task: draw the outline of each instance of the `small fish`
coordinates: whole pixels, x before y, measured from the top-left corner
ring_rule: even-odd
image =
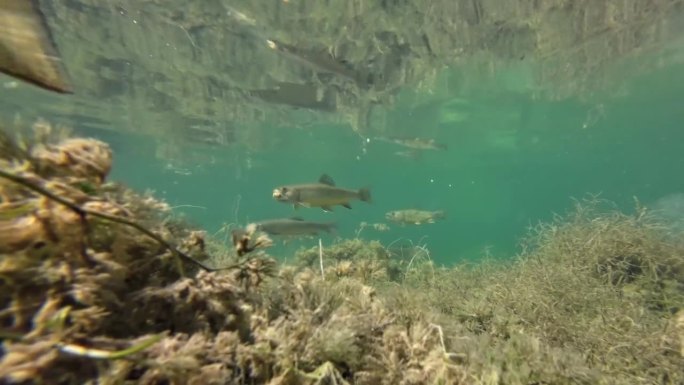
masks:
[[[48,90],[60,93],[72,93],[71,81],[65,69],[43,14],[40,10],[37,0],[0,0],[0,25],[2,29],[0,36],[0,71],[13,77],[18,78]]]
[[[395,155],[410,159],[417,161],[421,159],[422,157],[422,153],[420,150],[412,149],[408,149],[410,150],[402,151],[397,151],[396,150]]]
[[[371,201],[371,191],[367,188],[362,188],[357,190],[340,188],[335,186],[335,183],[330,176],[323,174],[319,179],[318,183],[292,185],[282,186],[274,189],[272,195],[276,201],[293,204],[295,210],[301,206],[308,207],[320,207],[325,211],[333,211],[332,206],[339,205],[351,209],[350,201],[356,199],[370,203]]]
[[[256,230],[266,233],[273,236],[279,235],[286,236],[311,235],[317,235],[321,232],[333,233],[337,226],[335,222],[322,222],[306,221],[298,217],[291,218],[287,218],[266,220],[253,223],[249,226],[254,226]]]
[[[405,210],[399,210],[387,212],[385,218],[390,221],[404,225],[405,224],[409,224],[420,225],[430,223],[434,223],[438,220],[445,219],[446,215],[444,211],[441,210],[437,211],[427,211],[412,209],[407,209]]]
[[[344,60],[340,60],[334,57],[334,55],[326,50],[320,51],[310,52],[288,44],[272,39],[267,39],[267,43],[268,47],[290,59],[303,65],[308,67],[317,72],[329,73],[341,76],[361,85],[363,84],[360,74]]]
[[[379,140],[396,144],[412,149],[417,150],[447,150],[447,146],[444,144],[436,142],[434,139],[420,138],[410,138],[388,137],[378,137],[377,140]]]

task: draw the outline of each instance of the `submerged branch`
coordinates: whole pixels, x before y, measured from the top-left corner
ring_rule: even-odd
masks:
[[[80,345],[59,343],[57,347],[61,352],[73,355],[97,359],[114,360],[124,358],[144,350],[161,340],[164,334],[158,334],[147,339],[138,344],[122,350],[116,351],[110,351],[85,347]]]
[[[153,239],[163,247],[171,252],[177,257],[193,264],[206,271],[214,271],[230,269],[235,267],[231,266],[224,268],[214,268],[210,267],[181,251],[177,248],[166,241],[160,236],[150,230],[135,222],[118,216],[91,210],[85,209],[74,203],[53,193],[42,187],[37,185],[18,175],[0,170],[0,177],[21,185],[35,192],[67,207],[77,213],[80,217],[84,218],[88,215],[124,225],[135,229]]]

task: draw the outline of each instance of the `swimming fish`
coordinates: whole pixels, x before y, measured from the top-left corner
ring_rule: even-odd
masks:
[[[385,218],[390,221],[404,225],[405,224],[412,224],[419,225],[429,223],[434,223],[438,220],[446,218],[446,214],[443,210],[435,211],[427,211],[412,209],[408,209],[404,210],[399,210],[387,212]]]
[[[318,183],[291,185],[282,186],[274,189],[272,195],[274,199],[280,202],[293,204],[295,210],[301,206],[308,207],[320,207],[325,211],[333,211],[332,206],[339,205],[351,209],[350,201],[356,199],[370,203],[371,201],[371,193],[369,188],[363,188],[356,190],[336,187],[334,180],[325,173],[319,179]]]
[[[444,144],[436,142],[434,139],[420,138],[417,137],[413,138],[385,137],[378,137],[375,139],[396,144],[415,150],[447,150],[447,146]]]
[[[71,81],[65,69],[43,14],[40,10],[37,0],[0,0],[0,25],[2,29],[0,33],[0,72],[23,80],[45,89],[60,93],[73,93]]]
[[[417,161],[421,159],[422,157],[422,153],[420,150],[412,149],[408,149],[410,150],[402,151],[397,151],[394,153],[395,155],[410,159]]]
[[[337,225],[333,222],[322,222],[306,221],[298,217],[289,218],[274,219],[259,221],[249,225],[250,226],[254,226],[257,231],[261,231],[270,235],[298,236],[299,235],[316,235],[322,232],[331,233],[335,231]]]

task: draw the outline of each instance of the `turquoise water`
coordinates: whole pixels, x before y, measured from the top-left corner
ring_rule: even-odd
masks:
[[[627,96],[601,99],[600,104],[569,100],[557,102],[535,101],[522,94],[511,93],[492,98],[482,97],[454,103],[437,102],[411,107],[421,96],[405,90],[387,116],[387,125],[418,136],[427,135],[447,144],[449,150],[429,152],[415,160],[394,155],[399,146],[369,138],[369,142],[346,126],[319,126],[304,130],[272,130],[281,144],[263,153],[245,151],[240,147],[200,149],[214,162],[173,170],[166,161],[153,158],[157,139],[99,131],[84,131],[110,142],[116,154],[112,179],[123,181],[136,189],[151,189],[179,208],[173,209],[213,233],[229,222],[243,225],[254,220],[298,215],[307,219],[338,221],[340,237],[355,238],[361,222],[383,222],[386,211],[408,208],[447,211],[447,219],[434,224],[401,227],[390,223],[390,231],[380,232],[366,227],[359,235],[366,239],[378,239],[386,245],[394,241],[427,245],[434,260],[446,264],[464,260],[476,260],[484,254],[505,257],[517,252],[517,243],[528,227],[572,208],[573,201],[594,193],[617,204],[623,211],[634,209],[634,196],[647,205],[663,196],[684,191],[684,166],[681,97],[684,93],[684,72],[680,65],[624,81]],[[352,211],[338,206],[332,214],[308,207],[294,211],[291,206],[274,201],[270,194],[277,185],[316,181],[322,172],[331,175],[340,187],[371,187],[374,203],[352,202]],[[272,250],[284,258],[296,247],[318,245],[315,238]],[[450,111],[466,117],[460,122],[443,118]],[[331,237],[326,235],[323,242],[331,242]]]
[[[535,67],[523,58],[490,60],[496,75],[478,77],[472,64],[442,69],[430,88],[414,89],[415,83],[404,84],[391,107],[376,107],[365,130],[354,131],[350,124],[316,124],[303,128],[292,127],[293,108],[285,107],[254,126],[241,127],[242,139],[228,146],[200,147],[187,141],[191,119],[183,119],[205,106],[210,112],[194,119],[219,128],[241,125],[238,118],[216,117],[215,104],[227,100],[232,88],[221,89],[223,72],[240,68],[238,64],[274,68],[273,77],[283,76],[278,61],[260,63],[261,53],[252,46],[256,37],[251,19],[217,17],[222,24],[213,29],[201,24],[186,28],[174,21],[183,17],[137,6],[103,8],[86,18],[90,9],[69,3],[44,10],[50,18],[84,17],[84,25],[109,20],[106,31],[120,37],[102,46],[66,25],[55,29],[67,64],[79,89],[74,96],[57,96],[20,84],[3,75],[0,115],[6,122],[18,115],[28,122],[37,117],[72,126],[77,134],[100,138],[111,144],[115,154],[113,178],[139,190],[153,190],[175,207],[174,211],[214,234],[227,224],[240,225],[267,218],[300,216],[306,219],[338,221],[340,237],[376,239],[387,245],[391,243],[427,245],[434,260],[446,264],[488,256],[508,257],[516,254],[518,241],[532,225],[572,208],[573,201],[596,193],[625,210],[633,209],[635,197],[647,205],[666,195],[684,192],[682,142],[684,69],[676,22],[663,42],[636,44],[620,58],[595,58],[608,62],[594,80],[606,80],[606,85],[595,90],[564,94],[563,89],[573,86],[574,78],[558,79],[557,99],[547,83],[545,93],[536,88]],[[316,209],[298,209],[272,200],[271,193],[278,185],[313,182],[323,173],[331,175],[342,188],[371,187],[374,203],[354,202],[352,211],[338,206],[332,214]],[[446,211],[447,219],[428,225],[403,227],[390,223],[390,231],[380,232],[367,227],[359,233],[360,222],[383,223],[386,211],[412,208]],[[398,156],[399,146],[376,139],[384,134],[427,137],[449,146],[447,151],[430,151],[415,159]],[[208,64],[215,42],[230,38],[236,48],[243,37],[251,58],[233,54],[234,69],[228,59]],[[593,38],[604,36],[576,30],[583,40],[567,51],[549,51],[562,59],[591,53]],[[194,77],[202,78],[205,94],[164,95],[165,85],[178,83],[191,88]],[[316,238],[273,250],[285,257],[296,247],[317,245]],[[482,46],[498,54],[520,49],[502,39],[501,46]],[[165,142],[175,138],[174,154],[161,154]],[[258,86],[246,83],[229,85],[242,91]],[[184,15],[191,19],[214,18],[204,13]],[[245,28],[251,38],[230,35]],[[558,38],[541,28],[539,37]],[[250,13],[256,19],[270,20],[266,14]],[[594,81],[588,76],[576,81],[580,85]],[[147,135],[132,134],[142,125]],[[303,71],[296,60],[290,69]],[[441,54],[451,53],[445,41]],[[549,57],[542,45],[538,56]],[[279,120],[279,114],[288,116],[291,121]],[[276,33],[262,25],[263,33]],[[302,121],[312,117],[301,111]],[[628,26],[638,30],[638,20]],[[579,64],[592,64],[589,57]],[[441,33],[430,31],[435,40]]]
[[[0,240],[0,382],[115,383],[423,384],[684,383],[681,370],[684,353],[684,108],[684,0],[528,1],[472,0],[442,1],[195,1],[1,0],[0,73],[0,92]],[[350,201],[350,207],[296,209],[273,198],[277,187],[317,182],[323,175],[345,189],[369,188],[372,202]],[[285,241],[275,235],[274,247],[252,232],[256,221],[293,218],[338,223],[338,232]],[[434,223],[401,225],[387,221],[388,213],[409,208],[443,213]],[[407,153],[397,136],[438,143],[429,151]],[[124,189],[101,184],[105,178],[166,202],[169,208]],[[642,206],[659,210],[660,223],[642,215]],[[531,243],[526,238],[538,223],[547,223]],[[437,269],[426,263],[426,257],[453,269]],[[289,264],[303,248],[303,263]]]

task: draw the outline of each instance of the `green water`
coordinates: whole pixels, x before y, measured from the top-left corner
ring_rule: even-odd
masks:
[[[684,130],[684,0],[524,1],[476,0],[392,1],[122,0],[114,3],[95,0],[2,0],[0,6],[0,72],[24,69],[45,75],[59,57],[70,77],[57,75],[59,84],[71,83],[74,94],[56,94],[7,75],[0,75],[0,143],[1,153],[0,220],[0,382],[102,383],[428,384],[682,383],[684,350]],[[276,187],[316,182],[325,175],[345,189],[369,188],[372,202],[351,201],[351,207],[297,208],[274,199]],[[337,223],[338,232],[286,241],[275,235],[273,247],[249,230],[256,221],[293,218]],[[408,209],[443,212],[434,223],[398,225],[387,219],[390,212]],[[434,149],[408,153],[397,137],[435,141]],[[138,192],[151,191],[156,200],[101,183],[103,175]]]
[[[391,107],[376,107],[363,131],[354,131],[349,123],[316,123],[305,128],[294,127],[312,116],[286,107],[257,124],[240,128],[245,141],[225,146],[198,147],[182,138],[191,125],[176,109],[182,107],[196,114],[203,101],[209,111],[227,97],[213,79],[231,68],[226,62],[194,63],[195,56],[208,59],[215,46],[202,46],[201,39],[224,38],[219,29],[193,35],[157,10],[107,8],[90,16],[88,9],[67,3],[45,10],[54,21],[82,16],[86,25],[106,17],[119,40],[106,40],[104,47],[69,28],[55,28],[67,64],[80,91],[70,96],[56,96],[13,81],[3,75],[0,115],[6,122],[20,115],[26,123],[37,117],[72,126],[75,133],[104,139],[114,148],[114,169],[111,177],[139,190],[153,189],[181,214],[213,234],[227,224],[241,225],[267,218],[298,216],[308,219],[338,221],[340,237],[376,239],[387,245],[391,243],[426,245],[435,261],[447,264],[463,260],[476,260],[486,254],[506,258],[516,254],[519,239],[535,224],[572,208],[573,200],[597,194],[627,211],[633,209],[635,197],[647,205],[664,196],[684,191],[683,119],[684,65],[674,26],[667,44],[655,44],[603,68],[598,80],[609,79],[608,86],[557,98],[538,92],[534,67],[521,57],[498,64],[495,76],[476,77],[472,66],[455,64],[440,71],[432,87],[415,89],[415,82],[402,86]],[[332,214],[316,209],[298,209],[272,200],[271,193],[278,185],[316,181],[323,172],[332,176],[340,187],[371,187],[374,203],[354,202],[352,211],[338,206]],[[390,223],[390,231],[359,230],[360,222],[383,223],[387,211],[411,208],[446,211],[446,219],[433,224],[403,227]],[[382,134],[427,137],[446,144],[449,150],[427,152],[417,159],[398,156],[399,146],[375,139]],[[164,96],[164,85],[185,85],[183,68],[212,85],[202,95],[185,92],[180,100]],[[217,127],[237,126],[241,124],[211,110],[201,120]],[[316,238],[274,249],[274,253],[286,258],[296,247],[317,245]],[[163,142],[178,136],[173,156],[159,156]],[[149,31],[149,45],[141,44],[142,37],[130,23]],[[235,20],[223,18],[224,29],[236,28]],[[110,56],[91,63],[87,58],[106,54]],[[560,85],[572,85],[573,79],[558,80]],[[589,38],[571,49],[586,48]],[[138,100],[153,101],[151,107]],[[291,120],[301,113],[301,122]]]
[[[366,239],[378,239],[386,245],[394,241],[427,245],[434,260],[446,264],[464,260],[476,260],[486,253],[495,256],[512,256],[517,250],[517,243],[528,227],[572,208],[573,201],[594,194],[616,203],[621,210],[633,210],[635,197],[647,205],[664,196],[684,191],[683,117],[684,73],[680,65],[624,81],[628,96],[603,99],[599,105],[570,99],[558,102],[535,101],[522,94],[506,93],[490,98],[484,96],[457,103],[433,102],[415,106],[422,96],[405,90],[387,117],[387,124],[418,136],[422,133],[448,144],[448,150],[430,152],[415,160],[394,155],[400,147],[373,139],[365,140],[346,126],[319,126],[304,130],[272,130],[281,144],[264,153],[247,152],[237,146],[226,149],[202,149],[215,163],[190,166],[187,171],[168,169],[168,162],[152,158],[157,139],[99,131],[83,131],[110,142],[115,152],[115,166],[111,178],[125,182],[137,189],[153,189],[173,206],[193,205],[173,209],[213,233],[228,223],[244,224],[256,220],[297,215],[307,219],[338,221],[340,237],[356,237],[360,222],[383,222],[386,211],[409,208],[447,211],[447,219],[433,224],[403,227],[390,223],[390,231],[379,232],[366,227],[359,235]],[[270,194],[277,185],[315,181],[322,172],[331,175],[341,187],[371,187],[374,203],[352,202],[352,211],[338,206],[332,214],[308,207],[295,211],[291,206],[274,201]],[[273,249],[283,257],[296,247],[317,245],[316,238]],[[466,116],[461,122],[443,118],[449,111]],[[324,242],[331,242],[332,236],[323,236]]]

